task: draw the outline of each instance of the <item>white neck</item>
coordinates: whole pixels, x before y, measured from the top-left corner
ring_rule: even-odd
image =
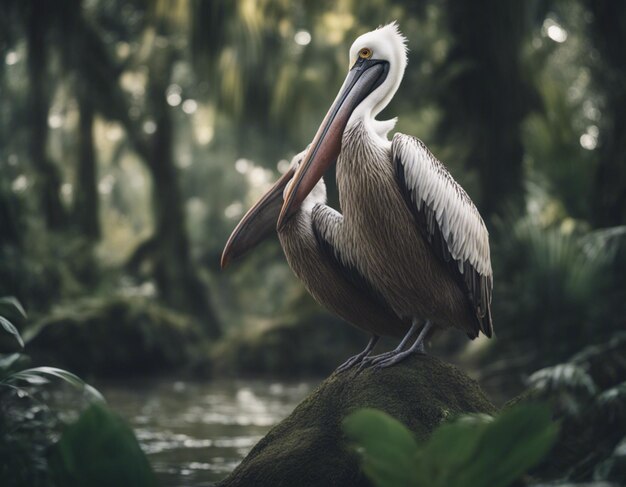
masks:
[[[359,122],[363,125],[373,139],[380,139],[381,143],[385,144],[389,143],[388,133],[393,130],[397,122],[397,118],[382,121],[376,120],[376,116],[387,106],[395,94],[399,86],[402,76],[391,77],[391,72],[386,80],[357,106],[353,112],[349,120],[346,128],[349,129]]]
[[[389,144],[388,133],[396,126],[397,118],[384,121],[376,120],[376,116],[388,105],[397,91],[402,80],[404,72],[405,63],[401,62],[393,63],[390,63],[390,70],[385,81],[363,100],[355,109],[351,115],[346,128],[348,129],[360,122],[374,139],[380,139],[381,143]]]
[[[395,127],[396,119],[384,121],[377,121],[376,117],[389,103],[397,91],[404,75],[407,62],[406,51],[406,40],[399,30],[396,21],[365,34],[355,40],[350,51],[350,64],[354,65],[358,57],[359,49],[368,48],[372,54],[372,58],[387,61],[389,70],[385,80],[356,107],[349,120],[346,128],[348,129],[358,123],[362,124],[374,139],[379,139],[385,143],[389,143],[387,134]]]

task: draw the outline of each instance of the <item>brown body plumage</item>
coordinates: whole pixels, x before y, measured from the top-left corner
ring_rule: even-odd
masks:
[[[315,234],[315,225],[330,225],[334,223],[315,221],[313,215],[325,215],[320,211],[322,204],[317,204],[312,213],[306,201],[303,205],[278,232],[279,238],[288,263],[296,276],[301,280],[308,291],[317,302],[352,325],[374,335],[402,337],[409,329],[410,320],[402,321],[372,288],[368,288],[365,280],[355,274],[356,270],[342,265],[321,248]]]
[[[423,233],[419,230],[400,190],[392,162],[391,149],[368,141],[369,135],[362,125],[356,125],[353,129],[346,132],[343,139],[343,147],[337,163],[337,181],[344,221],[341,247],[350,246],[353,250],[353,260],[359,264],[359,269],[401,317],[429,319],[438,327],[455,327],[463,330],[474,338],[480,328],[466,294],[445,264],[435,253]],[[366,200],[377,204],[362,204]]]
[[[403,336],[410,327],[410,320],[402,320],[358,272],[355,264],[335,259],[336,252],[318,239],[320,227],[331,231],[341,225],[341,215],[325,205],[326,192],[324,183],[322,179],[277,233],[289,265],[308,291],[317,302],[344,320],[362,330],[377,336]],[[233,231],[225,247],[222,259],[222,267],[226,266],[233,259],[239,258],[271,234],[275,227],[283,200],[283,192],[295,172],[292,167],[246,214]],[[294,165],[299,161],[299,156],[295,156]]]

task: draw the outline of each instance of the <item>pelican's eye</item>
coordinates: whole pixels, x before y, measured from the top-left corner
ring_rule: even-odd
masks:
[[[359,52],[358,54],[360,58],[365,59],[369,59],[371,58],[373,53],[371,49],[369,48],[362,48]]]

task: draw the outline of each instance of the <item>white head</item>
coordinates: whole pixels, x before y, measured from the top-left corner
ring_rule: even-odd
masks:
[[[403,77],[407,62],[406,51],[406,41],[395,22],[358,37],[350,49],[350,70],[336,98],[318,130],[306,154],[284,196],[285,201],[278,220],[279,228],[288,216],[294,212],[310,193],[326,171],[336,161],[341,150],[344,131],[360,121],[371,136],[367,143],[389,146],[387,134],[395,125],[395,119],[383,122],[375,120],[376,115],[382,111],[393,97]]]
[[[397,119],[386,121],[376,121],[375,117],[387,106],[395,94],[403,78],[407,63],[407,49],[406,44],[407,40],[399,30],[398,23],[394,22],[362,35],[355,40],[350,49],[350,58],[349,65],[351,70],[361,56],[369,56],[369,59],[387,61],[389,65],[388,72],[385,80],[362,101],[354,110],[348,122],[347,127],[359,121],[371,126],[378,135],[386,137],[388,132],[394,127]]]

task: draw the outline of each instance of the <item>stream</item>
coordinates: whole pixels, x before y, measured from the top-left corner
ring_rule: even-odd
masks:
[[[230,473],[263,435],[274,425],[291,413],[294,408],[311,390],[316,382],[274,382],[258,380],[249,381],[239,380],[219,382],[191,382],[161,379],[151,382],[98,384],[98,388],[103,393],[111,407],[130,422],[163,487],[199,487],[210,486]]]

